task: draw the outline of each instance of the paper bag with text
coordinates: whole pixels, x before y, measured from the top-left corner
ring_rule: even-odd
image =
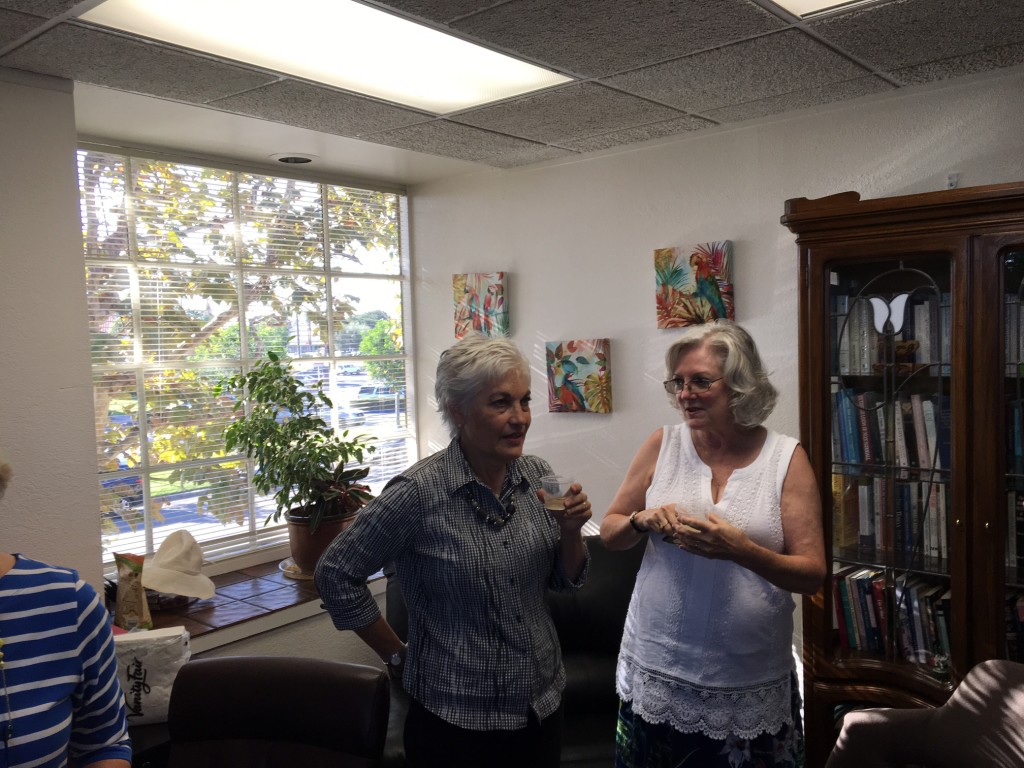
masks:
[[[190,635],[182,626],[163,629],[127,633],[114,636],[119,680],[125,695],[127,722],[128,726],[142,725],[166,722],[171,689],[178,671],[190,658]]]

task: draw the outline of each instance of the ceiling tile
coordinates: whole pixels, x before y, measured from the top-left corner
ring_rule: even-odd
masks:
[[[726,123],[746,120],[859,97],[894,89],[893,85],[878,77],[870,76],[843,82],[817,86],[786,94],[711,110],[704,113],[706,117]]]
[[[890,74],[904,84],[916,84],[936,81],[979,73],[1001,68],[1024,64],[1024,42],[1010,45],[987,49],[974,53],[926,63],[902,69],[893,70]]]
[[[557,0],[512,0],[453,23],[453,28],[486,42],[583,77],[601,77],[782,28],[784,21],[748,0]]]
[[[49,19],[63,14],[79,4],[81,0],[0,0],[0,8],[20,11]]]
[[[201,103],[262,85],[278,78],[226,64],[76,25],[61,24],[0,59],[0,65],[140,93],[196,103]]]
[[[386,0],[372,4],[384,8],[392,8],[407,14],[444,25],[449,24],[452,20],[486,9],[494,4],[494,0]]]
[[[866,74],[865,70],[797,29],[782,32],[694,55],[608,79],[604,82],[626,91],[690,111],[704,113],[710,109],[752,101],[814,86],[851,79]]]
[[[41,21],[39,17],[35,17],[11,11],[0,10],[0,50],[12,42],[18,39],[40,25]]]
[[[437,155],[472,161],[478,161],[514,152],[534,149],[540,146],[532,142],[444,120],[430,122],[372,134],[366,139],[377,143]]]
[[[499,132],[508,133],[541,142],[557,144],[609,131],[681,116],[677,111],[596,84],[584,83],[561,87],[512,101],[481,108],[452,117],[455,121]]]
[[[509,168],[518,167],[577,154],[576,152],[566,149],[536,144],[531,147],[516,150],[493,157],[484,158],[480,162],[499,168]]]
[[[430,120],[433,116],[351,94],[292,80],[286,80],[267,85],[244,93],[210,101],[211,106],[235,113],[262,118],[335,135],[357,137],[365,134]]]
[[[980,47],[989,47],[1024,41],[1024,2],[1016,0],[897,0],[893,2],[870,6],[810,23],[810,28],[832,43],[840,46],[857,57],[869,60],[883,69],[894,69],[970,53]]]
[[[715,122],[692,116],[664,121],[585,138],[563,142],[564,146],[583,152],[603,150],[618,146],[656,139],[713,126]]]

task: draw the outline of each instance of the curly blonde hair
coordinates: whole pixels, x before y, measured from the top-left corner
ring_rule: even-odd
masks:
[[[0,498],[2,498],[11,478],[12,472],[11,466],[0,457]]]

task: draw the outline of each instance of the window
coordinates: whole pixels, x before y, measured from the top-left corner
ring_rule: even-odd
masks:
[[[112,565],[114,552],[151,554],[171,531],[185,526],[202,545],[209,560],[280,544],[288,537],[284,525],[264,524],[273,502],[255,495],[248,481],[252,468],[243,456],[226,454],[222,433],[232,418],[235,402],[214,392],[220,379],[246,369],[271,349],[292,359],[299,376],[310,385],[322,380],[335,406],[327,416],[335,427],[376,437],[369,481],[375,491],[415,458],[406,397],[407,359],[403,338],[408,310],[408,267],[402,248],[405,200],[399,194],[82,149],[78,155],[95,414],[100,514],[105,562]]]

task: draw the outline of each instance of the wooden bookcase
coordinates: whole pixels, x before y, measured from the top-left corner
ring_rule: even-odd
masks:
[[[805,723],[809,766],[823,766],[836,738],[838,717],[851,706],[939,706],[971,666],[987,658],[1019,658],[1024,644],[1024,597],[1024,519],[1024,463],[1022,452],[1024,243],[1024,182],[869,200],[852,191],[820,199],[789,199],[781,222],[798,236],[801,287],[799,351],[801,436],[820,482],[830,575],[817,595],[804,599]]]

